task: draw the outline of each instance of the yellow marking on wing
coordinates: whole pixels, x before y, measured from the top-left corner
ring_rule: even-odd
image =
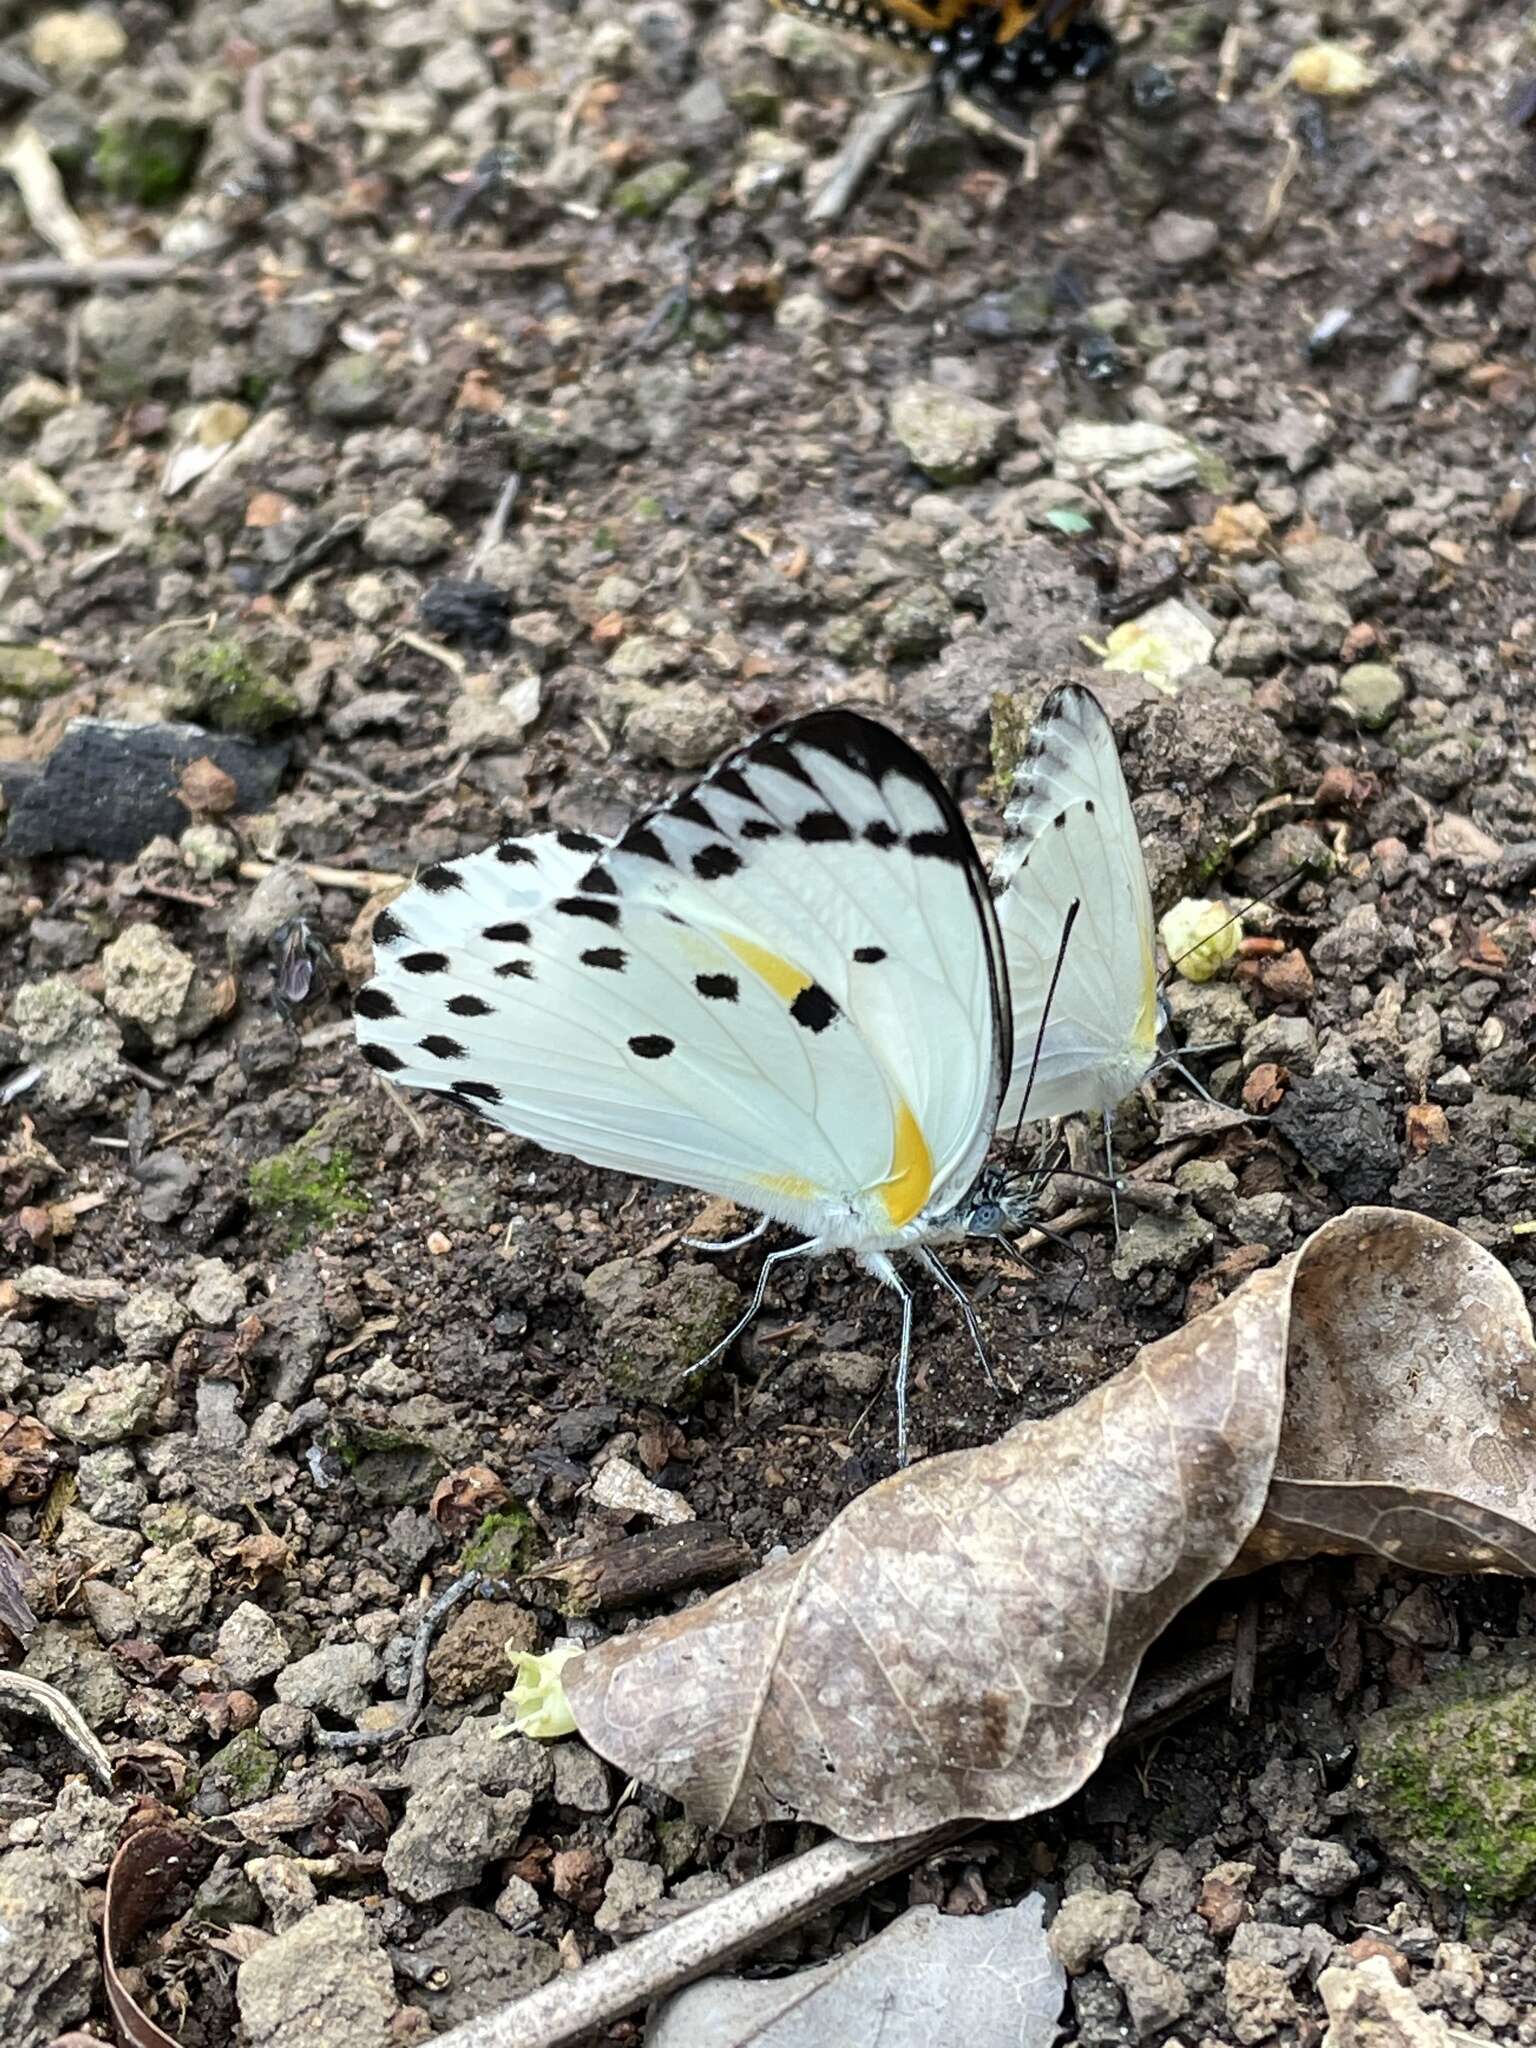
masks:
[[[878,1191],[893,1228],[903,1227],[922,1211],[932,1189],[933,1177],[932,1158],[922,1130],[909,1106],[902,1100],[898,1109],[893,1140],[892,1171]]]
[[[813,977],[791,962],[748,940],[722,931],[718,936],[724,945],[786,1003],[792,1003],[797,996],[812,985]]]
[[[827,1199],[826,1193],[806,1178],[790,1174],[759,1176],[757,1184],[766,1193],[779,1195],[790,1200],[806,1202],[813,1202]]]
[[[1133,1041],[1138,1050],[1144,1051],[1149,1057],[1155,1052],[1159,1035],[1158,980],[1155,960],[1150,949],[1144,949],[1142,962],[1143,992],[1142,1005],[1134,1028]]]

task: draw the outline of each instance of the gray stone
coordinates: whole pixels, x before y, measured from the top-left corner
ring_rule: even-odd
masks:
[[[522,1932],[536,1924],[541,1916],[543,1905],[538,1892],[533,1885],[523,1878],[514,1875],[506,1879],[494,1903],[493,1910],[498,1921],[514,1933]]]
[[[1007,450],[1013,439],[1013,423],[1008,413],[981,400],[932,383],[914,381],[897,392],[890,403],[890,428],[911,461],[938,485],[968,484],[985,474]]]
[[[259,1685],[287,1666],[290,1652],[287,1637],[274,1619],[254,1603],[246,1601],[237,1606],[221,1624],[217,1639],[217,1657],[233,1683],[243,1689]]]
[[[1172,210],[1163,210],[1153,220],[1148,235],[1148,243],[1153,260],[1163,267],[1175,270],[1186,270],[1202,266],[1217,252],[1223,240],[1221,226],[1214,220],[1188,215]]]
[[[114,1330],[129,1357],[137,1360],[166,1357],[189,1323],[188,1312],[173,1294],[159,1288],[147,1287],[133,1290],[114,1316]]]
[[[452,542],[455,533],[450,521],[429,509],[419,498],[404,497],[370,519],[362,535],[363,550],[372,560],[387,564],[418,565],[431,561],[445,552]]]
[[[1230,1954],[1226,1966],[1223,1997],[1226,2013],[1237,2043],[1249,2048],[1297,2020],[1297,2006],[1285,1974],[1271,1964],[1235,1953]]]
[[[167,286],[159,290],[124,295],[100,293],[85,297],[80,310],[79,330],[82,349],[93,367],[92,384],[98,395],[116,401],[143,396],[152,390],[183,383],[207,341],[207,316],[198,296]]]
[[[138,1627],[137,1611],[129,1592],[105,1580],[88,1577],[81,1586],[81,1602],[99,1641],[108,1646],[131,1637]]]
[[[382,2048],[398,2008],[391,1969],[376,1932],[360,1907],[347,1901],[323,1905],[249,1956],[239,1967],[236,1986],[239,2011],[251,2048]]]
[[[1282,1854],[1279,1861],[1279,1873],[1318,1898],[1338,1897],[1357,1882],[1361,1874],[1361,1866],[1341,1843],[1325,1838],[1299,1837]]]
[[[308,395],[308,407],[313,416],[346,425],[361,425],[388,418],[399,396],[399,381],[381,355],[366,353],[348,353],[327,363],[315,378]]]
[[[39,1403],[40,1418],[59,1435],[84,1448],[111,1445],[147,1433],[165,1387],[164,1369],[150,1360],[110,1367],[95,1367],[66,1381],[62,1390]]]
[[[1284,550],[1281,560],[1287,586],[1300,601],[1341,601],[1354,607],[1375,591],[1379,578],[1363,547],[1358,542],[1323,533],[1311,539],[1293,543]]]
[[[1133,1895],[1125,1891],[1110,1892],[1081,1891],[1064,1898],[1048,1932],[1048,1946],[1070,1976],[1077,1976],[1104,1957],[1110,1948],[1130,1942],[1140,1927],[1141,1909]]]
[[[1105,1971],[1122,1992],[1137,2037],[1141,2040],[1170,2026],[1189,2010],[1189,1996],[1181,1978],[1139,1943],[1122,1943],[1109,1949],[1103,1959]]]
[[[594,1916],[594,1925],[600,1932],[637,1931],[639,1918],[663,1896],[665,1876],[660,1865],[631,1858],[615,1857],[605,1883],[603,1902]]]
[[[438,2030],[464,2025],[487,2015],[547,1983],[560,1972],[560,1952],[550,1944],[513,1933],[497,1916],[472,1906],[459,1906],[412,1944],[413,2002],[426,2012]]]
[[[0,1855],[0,2034],[9,2048],[47,2048],[57,2035],[84,2019],[91,2007],[98,1973],[95,1935],[81,1886],[42,1848],[23,1847]]]
[[[1308,1075],[1313,1071],[1317,1052],[1317,1032],[1309,1019],[1272,1014],[1253,1024],[1243,1035],[1242,1065],[1247,1074],[1263,1064],[1279,1064],[1295,1074]]]
[[[275,1688],[280,1701],[355,1721],[370,1703],[380,1672],[379,1653],[363,1641],[325,1646],[291,1664],[278,1675]]]
[[[493,1796],[467,1777],[450,1773],[411,1792],[403,1819],[390,1838],[384,1854],[384,1872],[393,1888],[412,1903],[422,1903],[477,1883],[488,1864],[511,1852],[534,1805],[530,1794],[518,1791]]]
[[[70,1877],[84,1884],[104,1878],[121,1832],[127,1808],[125,1801],[114,1801],[96,1792],[82,1775],[66,1776],[52,1811],[42,1818],[37,1845],[50,1854]]]
[[[186,1307],[198,1322],[207,1328],[227,1328],[241,1315],[246,1305],[246,1283],[222,1258],[206,1258],[192,1262],[193,1279],[185,1294]]]
[[[1311,956],[1314,967],[1347,975],[1352,979],[1365,979],[1381,965],[1388,942],[1388,933],[1375,903],[1365,903],[1352,908],[1314,943]]]
[[[1193,1910],[1200,1888],[1199,1880],[1185,1857],[1172,1847],[1157,1850],[1138,1888],[1137,1896],[1143,1906],[1151,1911],[1167,1914],[1187,1914]]]
[[[161,1053],[202,1034],[219,1019],[220,1007],[212,986],[199,972],[194,961],[153,924],[132,924],[106,948],[102,957],[106,1009],[124,1029],[128,1038]]]
[[[1358,725],[1369,731],[1381,730],[1390,724],[1402,707],[1406,694],[1405,686],[1398,672],[1384,662],[1355,663],[1342,675],[1336,705]]]
[[[1154,1276],[1161,1272],[1181,1274],[1193,1268],[1215,1240],[1215,1229],[1199,1214],[1181,1209],[1167,1215],[1146,1211],[1138,1214],[1124,1231],[1113,1257],[1111,1269],[1116,1279],[1129,1285],[1143,1275]]]
[[[81,1561],[94,1573],[108,1576],[126,1571],[135,1565],[145,1548],[145,1539],[137,1530],[101,1523],[75,1506],[65,1509],[59,1525],[56,1542],[59,1553]]]
[[[739,721],[727,695],[692,680],[638,697],[625,692],[621,732],[625,751],[635,760],[659,760],[677,769],[695,769],[706,765],[741,736]]]
[[[201,1621],[212,1593],[213,1576],[211,1565],[188,1543],[178,1543],[165,1548],[152,1548],[147,1553],[131,1588],[144,1634],[158,1640],[192,1631]]]
[[[297,917],[318,924],[321,916],[319,890],[297,865],[284,863],[264,875],[230,919],[226,942],[228,956],[234,967],[244,966],[267,947],[281,926]]]
[[[94,998],[63,975],[20,986],[11,1003],[11,1020],[20,1036],[23,1062],[40,1066],[43,1071],[33,1100],[67,1117],[87,1113],[122,1078],[122,1033]]]
[[[557,1804],[587,1813],[605,1812],[613,1799],[608,1765],[582,1742],[571,1740],[554,1743],[549,1752],[552,1758],[554,1798]]]

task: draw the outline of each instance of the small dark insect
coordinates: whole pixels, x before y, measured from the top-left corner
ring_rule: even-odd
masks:
[[[940,99],[965,98],[1007,127],[1022,128],[1036,105],[1061,84],[1090,82],[1111,67],[1118,47],[1112,31],[1092,18],[1092,0],[1003,0],[1001,5],[979,4],[979,0],[934,0],[930,6],[915,0],[773,0],[785,11],[929,61],[931,85]]]
[[[458,229],[479,207],[492,205],[506,194],[524,166],[521,153],[514,148],[495,147],[482,154],[443,210],[440,225],[445,230]]]
[[[461,642],[478,649],[493,651],[504,643],[511,604],[507,592],[480,580],[443,578],[432,584],[421,598],[421,619],[431,632],[450,642]]]
[[[291,1024],[297,1012],[322,995],[329,983],[333,962],[327,946],[302,914],[285,921],[273,933],[267,952],[274,971],[273,1001],[281,1016]]]

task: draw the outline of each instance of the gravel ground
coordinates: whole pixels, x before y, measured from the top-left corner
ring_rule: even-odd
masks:
[[[1056,1410],[1351,1202],[1395,1202],[1453,1222],[1536,1280],[1536,523],[1532,146],[1501,114],[1536,52],[1520,5],[1149,8],[1122,71],[1160,62],[1180,87],[1173,119],[1148,123],[1111,87],[1025,185],[1014,154],[933,119],[836,224],[808,226],[804,190],[882,73],[802,24],[732,4],[135,0],[86,16],[0,0],[0,119],[30,170],[0,192],[0,1070],[31,1077],[0,1117],[0,1492],[40,1626],[8,1659],[70,1695],[118,1764],[110,1800],[48,1725],[8,1715],[0,1790],[0,1917],[43,1961],[0,1982],[0,2031],[25,2048],[106,2013],[93,1959],[107,1860],[129,1812],[198,1815],[210,1855],[191,1914],[129,1956],[144,2003],[187,2048],[361,2048],[420,2039],[504,2000],[796,1845],[793,1829],[711,1839],[571,1741],[494,1740],[506,1652],[626,1624],[564,1611],[554,1583],[458,1607],[435,1647],[415,1746],[347,1759],[317,1737],[397,1713],[421,1616],[464,1557],[526,1571],[648,1526],[597,1480],[627,1466],[718,1526],[739,1567],[807,1538],[893,1461],[892,1306],[837,1262],[787,1272],[734,1368],[680,1408],[677,1380],[756,1269],[687,1252],[699,1199],[624,1183],[373,1087],[353,1054],[348,1011],[377,911],[414,867],[532,824],[610,830],[743,734],[820,703],[872,706],[942,766],[984,844],[998,832],[993,773],[1051,683],[1088,678],[1115,718],[1159,900],[1300,881],[1248,920],[1262,940],[1226,979],[1174,993],[1217,1095],[1272,1119],[1215,1133],[1177,1170],[1177,1214],[1083,1232],[1030,1283],[976,1256],[966,1274],[1018,1395],[988,1389],[948,1304],[923,1303],[912,1430],[934,1452]],[[1536,2041],[1535,1855],[1470,1892],[1360,1798],[1354,1765],[1373,1720],[1497,1671],[1527,1701],[1536,1596],[1513,1580],[1421,1581],[1377,1563],[1318,1562],[1261,1584],[1271,1653],[1246,1720],[1218,1705],[1106,1771],[1060,1812],[982,1835],[776,1947],[763,1967],[822,1957],[916,1899],[962,1914],[1049,1885],[1078,2042],[1318,2043],[1326,1966],[1362,1964],[1409,1994],[1381,2035],[1334,2015],[1332,2046]],[[1098,667],[1109,634],[1170,597],[1193,613],[1197,658],[1172,687]],[[1356,34],[1372,89],[1325,102],[1279,82],[1325,27]],[[1536,1719],[1502,1751],[1511,1865],[1536,1839]],[[1177,1130],[1169,1101],[1123,1112],[1118,1144],[1134,1163]],[[1233,1626],[1236,1592],[1191,1618],[1194,1637]],[[73,214],[51,210],[36,160],[57,164]]]

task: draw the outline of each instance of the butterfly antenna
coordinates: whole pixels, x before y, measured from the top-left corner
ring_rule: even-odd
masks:
[[[1307,862],[1300,862],[1271,889],[1257,895],[1231,914],[1212,931],[1205,934],[1171,960],[1159,979],[1159,986],[1166,986],[1181,962],[1222,932],[1239,922],[1260,904],[1277,902],[1282,895],[1307,872]]]
[[[1017,1146],[1026,1117],[1027,1108],[1042,1055],[1044,1037],[1065,961],[1069,940],[1081,907],[1081,899],[1073,899],[1065,916],[1061,938],[1038,1029],[1029,1071],[1010,1148]]]

